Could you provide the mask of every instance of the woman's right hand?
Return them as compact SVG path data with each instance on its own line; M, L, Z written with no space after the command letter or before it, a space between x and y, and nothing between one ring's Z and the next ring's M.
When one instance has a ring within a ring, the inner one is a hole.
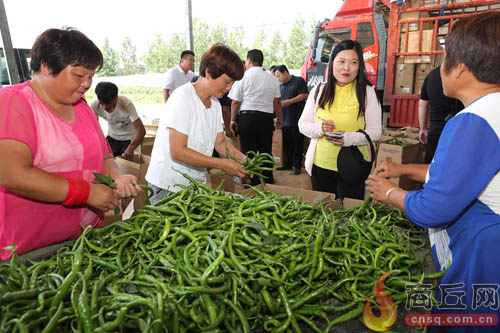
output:
M221 163L220 167L229 175L233 176L244 177L244 176L249 173L244 169L242 165L233 160L227 159L221 159Z
M401 176L401 166L402 165L393 163L390 161L385 161L380 164L380 165L376 167L373 173L378 176L386 178L399 177Z
M119 205L118 194L111 188L106 185L100 184L90 184L90 190L89 197L87 201L88 205L103 211L106 212L106 211L115 209Z
M332 132L335 130L335 125L333 121L329 120L323 120L321 124L323 133Z

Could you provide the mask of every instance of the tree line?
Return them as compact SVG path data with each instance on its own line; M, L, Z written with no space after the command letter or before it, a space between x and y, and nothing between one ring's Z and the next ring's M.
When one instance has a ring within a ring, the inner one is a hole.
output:
M247 50L255 48L262 50L264 54L264 67L280 64L286 64L289 69L298 69L303 65L313 28L313 22L306 22L296 18L286 41L282 36L280 31L276 31L269 40L264 29L259 30L252 46L248 47L244 45L245 32L242 27L233 28L229 29L222 25L211 27L206 23L195 18L193 24L194 51L196 55L195 71L199 66L200 57L215 43L223 43L230 47L245 61ZM119 51L112 48L107 36L101 49L104 59L104 64L98 76L106 76L130 75L148 72L153 73L162 73L175 66L179 63L180 52L186 49L186 38L184 34L173 34L167 40L160 32L149 45L145 55L139 59L136 53L136 48L129 36L123 39Z

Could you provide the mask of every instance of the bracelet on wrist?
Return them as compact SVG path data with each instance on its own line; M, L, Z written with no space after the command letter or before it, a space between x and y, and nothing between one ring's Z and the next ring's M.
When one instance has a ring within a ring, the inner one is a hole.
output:
M229 122L233 123L236 123L236 120L232 120Z
M387 203L389 200L389 195L395 190L401 189L398 187L393 187L388 190L387 191L385 196L386 198Z
M68 191L64 201L61 204L66 207L83 206L87 203L90 191L90 184L85 180L80 178L80 179L67 178L69 185Z

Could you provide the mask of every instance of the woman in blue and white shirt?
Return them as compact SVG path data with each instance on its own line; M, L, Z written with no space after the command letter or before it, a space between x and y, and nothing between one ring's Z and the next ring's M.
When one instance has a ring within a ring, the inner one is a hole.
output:
M380 172L379 176L370 176L366 183L372 198L384 203L389 203L403 210L412 222L422 227L428 228L433 254L439 270L448 269L441 279L436 299L442 304L434 309L435 313L478 314L500 315L499 297L500 267L498 260L500 248L500 63L497 58L500 53L500 12L490 12L462 19L455 23L446 40L445 57L441 72L444 94L458 99L467 107L447 122L440 138L434 158L430 165L400 165L384 163L376 168L374 175ZM406 192L396 187L385 178L403 175L425 183L422 190ZM500 332L500 326L472 326L446 327L446 332ZM454 296L446 298L441 289L454 285L453 291L464 294L460 299ZM446 303L461 303L465 306L461 309L451 309ZM445 327L435 327L437 332Z

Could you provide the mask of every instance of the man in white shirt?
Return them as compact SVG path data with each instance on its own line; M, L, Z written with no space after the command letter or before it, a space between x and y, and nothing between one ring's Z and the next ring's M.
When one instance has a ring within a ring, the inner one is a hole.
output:
M134 151L142 142L146 133L144 126L136 111L134 104L126 97L118 94L118 87L114 84L110 82L100 82L95 89L97 99L93 100L90 105L97 117L103 117L108 123L108 133L107 140L115 157L120 156L129 160L133 160Z
M165 84L163 88L163 94L164 102L166 103L169 97L176 88L188 82L190 82L194 75L193 71L195 62L195 56L193 51L189 50L184 50L181 54L181 59L179 65L168 70L166 74L166 79Z
M242 80L235 83L230 92L228 97L232 99L231 112L231 121L230 128L234 135L239 131L241 145L243 153L250 151L272 154L272 137L274 129L273 116L273 110L276 114L276 127L281 129L282 119L282 114L280 96L280 82L271 74L262 68L263 60L263 52L257 49L248 51L245 65L247 70ZM274 180L272 171L264 171L263 173L267 178L263 179L264 182L273 184ZM251 185L257 185L260 181L257 177L253 177L251 181Z

